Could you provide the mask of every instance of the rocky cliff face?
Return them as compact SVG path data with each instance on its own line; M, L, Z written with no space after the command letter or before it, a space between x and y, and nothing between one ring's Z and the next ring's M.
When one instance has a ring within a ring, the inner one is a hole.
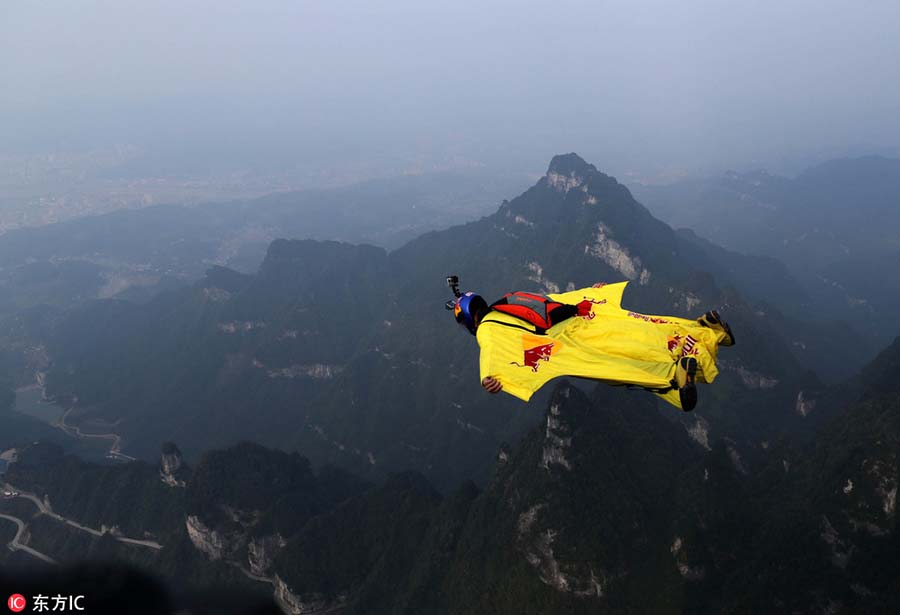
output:
M900 480L900 393L875 394L855 404L848 413L829 426L818 443L816 452L797 469L795 481L803 485L810 503L809 510L816 524L813 542L822 550L830 563L831 575L840 581L831 582L826 594L835 605L844 606L856 603L873 605L882 603L886 594L896 596L895 584L900 581L900 559L895 548L898 538L897 497Z
M268 576L272 565L279 549L283 548L286 544L285 538L278 534L253 538L248 545L248 562L250 571L254 574L264 577Z
M674 600L682 612L709 610L792 613L859 612L894 608L899 604L892 584L900 580L900 556L896 554L898 472L900 460L900 393L865 398L825 430L810 448L790 450L780 444L763 446L765 460L748 467L727 439L710 438L703 418L691 417L691 433L644 401L640 393L600 388L589 397L570 386L560 385L555 392L540 430L534 430L498 469L497 479L473 504L455 556L461 562L485 561L482 578L462 572L462 565L449 567L449 587L468 589L448 611L455 613L478 613L478 603L500 604L495 612L513 613L524 604L541 603L545 611L570 613L659 611ZM505 599L495 588L504 582L489 573L496 565L504 570L505 590L519 594L518 601Z
M187 473L182 471L183 465L183 460L181 452L174 443L168 442L162 446L160 462L160 477L164 484L174 487L185 487L185 475Z
M194 546L212 560L220 560L231 556L238 551L244 541L243 536L230 536L209 527L198 517L190 514L186 519L185 525L189 538Z
M260 581L269 581L275 585L277 598L288 612L311 613L326 613L333 602L306 592L295 592L277 579L275 563L290 538L303 528L311 518L328 511L365 488L365 483L336 469L326 467L314 474L306 458L246 442L221 451L211 451L201 458L188 480L185 495L187 502L186 529L192 545L210 559L229 562Z
M670 535L670 513L660 502L675 500L680 468L697 463L704 453L679 426L662 418L648 394L602 388L590 399L573 386L564 384L557 387L546 414L546 424L540 432L533 432L484 497L498 498L515 522L507 539L523 562L532 569L536 580L559 595L560 604L573 600L579 609L596 609L629 597L637 584L652 586L685 565L684 538ZM674 545L670 559L662 558L648 568L648 557L663 546Z
M283 580L276 575L274 580L275 592L275 597L282 610L293 615L337 615L343 612L346 604L346 597L328 598L320 594L311 594L302 596L295 594Z

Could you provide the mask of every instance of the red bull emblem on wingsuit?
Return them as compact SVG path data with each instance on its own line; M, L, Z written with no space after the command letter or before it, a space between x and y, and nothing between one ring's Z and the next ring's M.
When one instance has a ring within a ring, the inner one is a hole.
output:
M524 350L524 365L517 362L512 362L510 363L522 367L527 367L531 368L533 372L538 372L539 361L549 361L552 355L553 342L548 344L542 345Z
M595 300L585 297L584 300L577 304L577 316L587 320L591 320L597 315L592 312L592 305L601 305L606 304L607 300L605 299L599 300Z
M698 342L693 336L689 335L685 337L676 334L667 337L667 347L669 351L676 350L684 339L684 343L681 352L681 356L693 355L695 356L699 354L699 350L697 346Z
M675 350L683 338L679 335L675 334L675 335L667 337L667 347L669 351Z

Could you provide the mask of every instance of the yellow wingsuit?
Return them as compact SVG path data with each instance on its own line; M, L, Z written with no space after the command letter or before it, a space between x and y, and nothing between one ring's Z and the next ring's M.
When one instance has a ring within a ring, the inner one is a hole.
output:
M681 408L678 391L671 387L678 359L686 355L693 356L699 362L695 381L711 383L719 373L715 362L719 343L726 337L725 333L704 326L694 320L668 316L651 316L621 309L621 300L627 281L599 287L548 295L553 301L576 305L586 300L591 302L590 315L570 317L548 329L544 335L538 335L533 325L508 314L492 311L484 317L475 334L480 348L480 374L482 379L490 375L501 383L505 392L526 401L549 380L561 376L585 377L613 384L629 384L650 389L672 405Z

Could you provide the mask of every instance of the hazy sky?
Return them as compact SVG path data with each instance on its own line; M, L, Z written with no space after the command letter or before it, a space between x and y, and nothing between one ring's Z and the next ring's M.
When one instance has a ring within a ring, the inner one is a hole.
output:
M93 147L134 142L180 164L203 160L262 166L295 162L329 164L362 159L441 161L453 157L540 170L553 153L575 151L616 174L763 166L774 169L823 156L897 150L900 140L900 2L855 0L844 2L782 0L775 2L572 1L518 2L485 0L305 1L74 1L4 0L0 6L0 152Z

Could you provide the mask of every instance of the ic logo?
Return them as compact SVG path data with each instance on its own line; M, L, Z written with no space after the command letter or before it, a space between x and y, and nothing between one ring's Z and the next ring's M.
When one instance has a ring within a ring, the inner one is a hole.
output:
M17 613L24 611L27 605L25 597L20 594L12 594L8 599L7 604L10 611Z

